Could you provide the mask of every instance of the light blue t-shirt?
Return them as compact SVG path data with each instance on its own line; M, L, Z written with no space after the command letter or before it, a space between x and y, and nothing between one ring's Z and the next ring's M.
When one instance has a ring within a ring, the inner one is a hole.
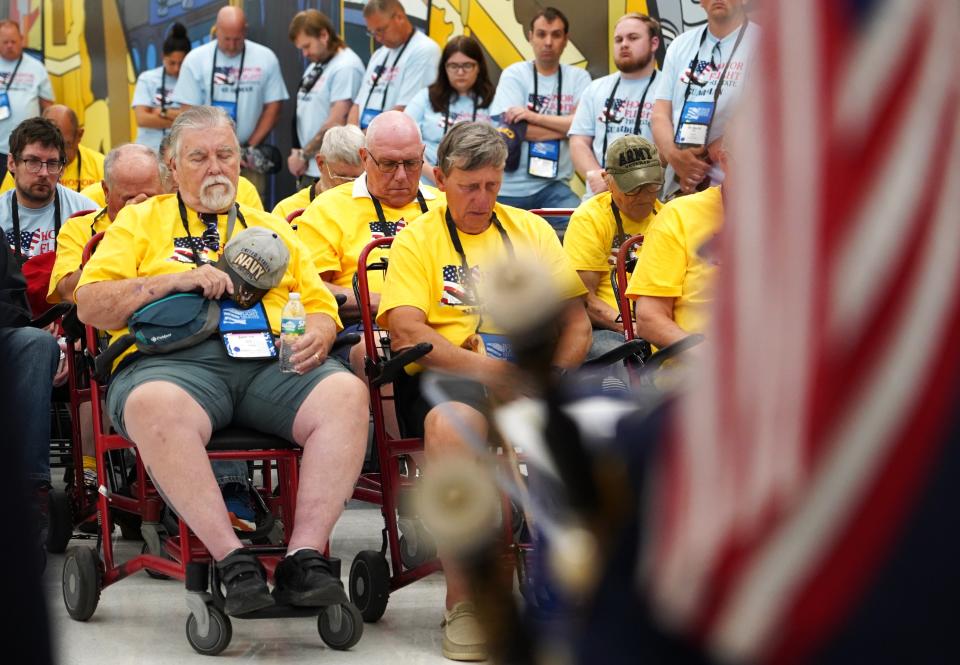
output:
M359 90L364 73L363 63L353 50L344 47L334 55L326 64L312 63L308 66L301 80L297 95L297 131L301 146L305 146L327 121L331 104L344 100L353 100ZM306 174L311 177L317 178L321 175L314 159L309 159Z
M141 72L137 80L131 105L132 109L139 106L154 108L160 108L163 104L167 108L179 108L179 104L171 100L178 78L165 74L164 66ZM138 127L136 143L147 146L155 151L159 150L160 143L168 130L145 127Z
M556 74L549 76L537 74L537 93L538 99L534 99L534 66L531 60L510 65L502 72L494 100L490 109L491 116L499 116L510 107L525 107L546 115L556 115L558 106L557 89L560 77ZM514 172L505 172L500 195L515 197L532 195L555 181L566 182L571 178L573 171L567 140L560 140L559 163L556 178L546 178L529 175L528 170L530 141L522 145L519 167ZM561 64L562 84L560 109L562 116L574 113L584 91L591 82L590 74L585 69Z
M719 41L704 26L688 30L673 40L667 49L661 74L656 85L656 100L671 101L673 128L676 133L689 81L689 66L696 55L695 76L704 85L690 84L688 101L712 101L720 77L729 60L723 83L723 90L719 98L707 139L709 143L723 136L744 87L760 35L760 28L755 24L749 23L738 48L733 52L740 31L739 27ZM665 173L665 195L678 187L674 182L674 170L668 166ZM718 164L711 167L710 176L714 184L722 183L723 174ZM714 59L715 69L711 63L711 56L718 41L720 50L720 57Z
M270 49L249 40L245 40L245 52L230 57L217 49L217 42L213 40L189 52L182 63L180 76L172 96L177 102L188 105L239 105L236 111L237 135L241 144L246 143L258 123L265 104L288 99L288 95L276 56ZM243 59L243 73L238 77L241 61ZM212 71L216 58L216 72ZM211 100L211 86L214 94ZM229 108L223 109L230 114Z
M11 115L0 122L0 153L9 153L9 135L23 120L40 115L39 99L54 101L54 96L48 75L43 64L36 59L24 53L18 69L17 60L9 61L0 57L0 93L6 92L9 102ZM12 82L10 78L16 68L16 74Z
M28 258L44 253L56 250L56 241L55 200L51 200L47 205L41 208L29 208L23 205L18 205L18 214L20 230L19 242L22 254ZM87 197L57 184L56 188L60 199L60 228L64 225L69 217L75 213L86 210L98 210L99 206ZM11 200L16 192L15 188L0 194L0 228L8 245L15 248Z
M473 96L457 95L453 102L449 105L449 113L446 108L435 112L430 102L428 89L424 88L414 96L405 109L405 113L409 115L419 127L426 147L424 156L431 165L436 165L437 148L447 130L457 123L467 121L474 121L490 123L491 119L488 108L476 108Z
M432 84L436 78L441 53L440 48L435 42L419 30L415 30L405 48L402 45L394 49L380 47L372 55L367 66L362 83L354 101L360 108L360 118L363 119L363 112L365 108L373 110L389 110L397 106L407 106L418 91Z

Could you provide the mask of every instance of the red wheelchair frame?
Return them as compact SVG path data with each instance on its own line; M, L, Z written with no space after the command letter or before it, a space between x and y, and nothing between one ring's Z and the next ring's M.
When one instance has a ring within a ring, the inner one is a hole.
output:
M159 540L159 550L152 551L148 529L153 526L155 535L165 503L138 456L130 496L125 496L112 491L107 469L108 452L134 449L134 444L120 435L105 433L102 426L104 386L94 372L90 372L88 390L92 408L97 464L98 493L96 503L100 529L98 544L102 549L102 557L91 547L73 547L68 550L63 570L63 597L69 616L78 621L87 621L96 610L101 590L143 569L157 577L168 577L185 581L191 613L187 619L187 639L195 651L213 656L228 646L232 633L230 618L224 612L218 574L209 553L178 516L178 533ZM247 430L229 428L213 434L207 450L210 460L232 460L259 461L263 463L263 494L271 511L282 513L285 526L282 546L253 544L245 548L259 556L270 576L284 552L294 525L301 449L291 442ZM362 634L362 619L354 606L347 604L328 608L302 608L275 606L237 618L249 619L303 616L318 616L318 630L323 641L333 649L347 649L356 644ZM123 562L116 561L112 543L113 511L139 516L143 520L145 541L142 552ZM98 348L98 333L92 326L85 326L85 335L89 357L93 359ZM85 265L104 233L99 233L88 242L83 255ZM274 464L278 472L279 495L273 497L272 474ZM334 574L339 576L339 560L331 559Z

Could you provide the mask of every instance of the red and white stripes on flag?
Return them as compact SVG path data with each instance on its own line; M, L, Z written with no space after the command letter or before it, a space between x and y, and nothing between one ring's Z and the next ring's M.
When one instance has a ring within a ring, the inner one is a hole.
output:
M955 386L960 337L960 3L956 0L766 0L760 3L762 34L751 86L729 144L732 166L725 193L726 219L710 349L692 388L679 405L647 513L651 531L641 573L660 617L669 627L696 636L714 656L752 662L803 662L852 608L896 538L943 439Z

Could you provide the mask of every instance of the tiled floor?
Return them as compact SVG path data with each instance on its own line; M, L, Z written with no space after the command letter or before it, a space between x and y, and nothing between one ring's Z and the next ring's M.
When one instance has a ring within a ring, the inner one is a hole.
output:
M141 572L104 590L94 616L86 623L75 622L66 614L61 595L62 555L50 555L44 578L57 662L63 665L125 665L136 663L183 665L215 662L194 652L185 638L186 605L184 588L180 582L154 580ZM348 652L329 650L320 639L315 619L295 619L266 621L233 621L233 640L220 657L259 663L350 663L360 665L368 663L447 663L440 653L440 628L444 587L441 576L436 574L392 594L385 616L377 624L366 624L362 640ZM379 549L382 521L378 509L352 508L344 512L333 538L333 555L341 557L345 585L353 555L363 549ZM130 556L139 550L140 543L117 541L118 556ZM93 547L94 540L74 540L71 545Z

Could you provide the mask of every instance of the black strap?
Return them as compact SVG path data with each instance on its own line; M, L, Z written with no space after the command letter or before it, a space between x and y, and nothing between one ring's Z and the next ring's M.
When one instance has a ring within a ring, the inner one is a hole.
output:
M450 128L450 112L451 100L448 99L445 109L445 113L443 127L444 136ZM470 96L473 104L472 117L472 122L476 122L477 110L477 101L475 95L471 94Z
M9 90L22 62L23 56L21 55L17 62L17 63L10 76L6 83L4 90L5 92L9 91Z
M619 247L630 238L625 234L620 211L615 202L611 198L611 207L617 228L617 232L613 242L614 247Z
M165 66L161 66L161 71L162 73L161 80L160 101L161 113L165 113L167 100L166 97L166 89L165 85L166 73Z
M740 29L732 50L728 57L717 83L713 96L714 110L707 125L707 138L709 133L716 115L716 106L723 89L723 85L728 68L741 43L750 21L745 19ZM701 87L707 83L695 80L695 71L700 59L700 51L708 33L709 26L705 26L695 54L688 67L689 73L682 106L686 104L690 95L693 83Z
M376 196L368 192L373 204L379 221L384 227L384 232L387 222L382 205ZM422 214L428 212L428 208L421 191L418 189L416 196Z
M108 210L108 209L105 205L94 217L92 222L90 226L91 237L94 237L97 233L95 229L96 224Z
M313 64L313 68L309 74L305 73L300 82L297 93L294 99L294 110L291 123L291 138L292 148L297 149L302 149L298 134L298 116L299 92L310 94L322 76L326 65L333 57L332 55L327 61L322 63L318 62Z
M309 188L309 201L312 202L316 198L317 194L316 189L316 185L319 179L314 179L312 183Z
M82 181L82 154L79 144L77 147L77 182L75 191L79 193L82 189L81 185Z
M187 235L192 255L193 260L197 268L202 267L203 263L195 246L193 237L189 229L188 217L186 207L178 191L177 196L178 206L182 225ZM247 228L244 216L240 210L239 204L235 202L234 207L236 211L236 215L240 222L243 228ZM232 232L232 225L228 223L227 233L227 237L220 245L222 249L229 242Z
M23 262L21 245L19 212L19 208L16 191L11 194L11 215L14 234L14 249L18 262ZM55 185L54 208L55 244L61 225L61 207L59 194L59 190Z
M383 64L379 66L371 82L368 92L361 110L361 116L366 109L374 90L383 74L389 57L389 51L385 54ZM402 56L413 37L417 33L415 28L400 49L395 58L391 69L396 68L398 61ZM386 110L382 107L385 105L390 84L389 80L382 91L381 104L381 111Z
M538 89L538 79L539 77L535 61L531 62L533 69L534 86L533 97L534 95L533 109L536 113L540 113ZM558 70L557 74L558 78L557 93L556 91L557 101L556 116L562 116L562 65L558 65Z
M239 98L245 59L245 44L241 54L239 70L238 69L235 91L235 104L237 107L236 112L239 119ZM210 104L213 105L214 97L215 83L214 85L217 59L219 48L215 46L214 50L213 63L211 72L210 89Z
M601 157L603 159L607 153L609 126L612 106L614 101L614 97L621 80L619 75L606 102L604 117L604 136ZM654 69L643 92L637 112L633 133L635 135L639 135L643 110L648 92L657 75L657 70Z

